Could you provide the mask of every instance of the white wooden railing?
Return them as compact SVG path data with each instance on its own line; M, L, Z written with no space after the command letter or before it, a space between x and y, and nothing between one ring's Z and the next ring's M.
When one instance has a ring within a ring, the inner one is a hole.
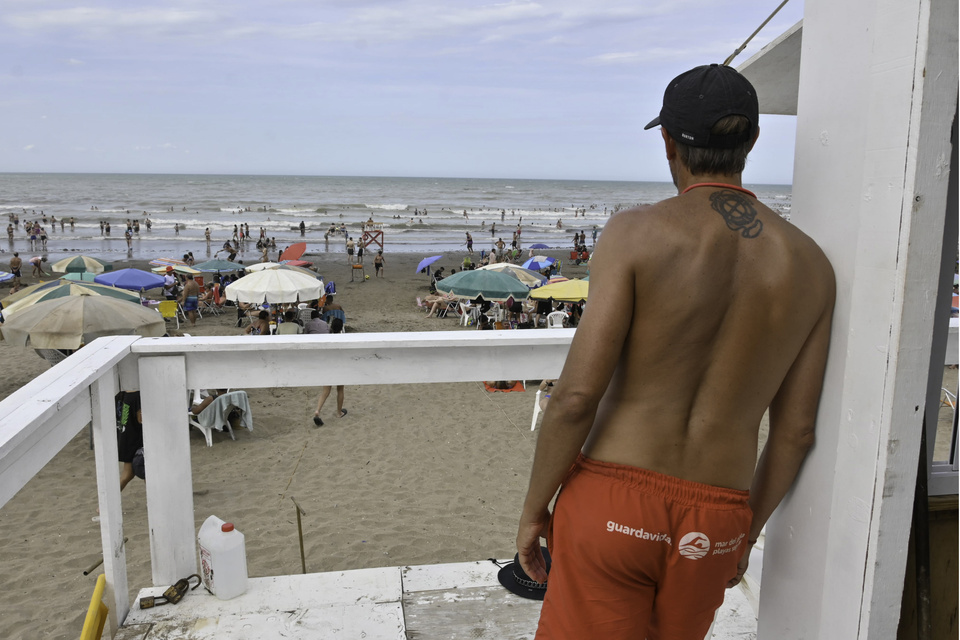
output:
M141 390L147 477L168 478L167 482L146 482L153 586L164 586L197 571L189 434L182 409L188 388L247 388L449 382L507 379L558 378L575 330L571 329L541 331L390 333L381 334L186 338L143 338L120 336L99 339L13 393L0 403L0 508L52 459L82 428L92 423L96 461L102 545L112 630L123 621L130 610L119 486L114 398L118 390Z

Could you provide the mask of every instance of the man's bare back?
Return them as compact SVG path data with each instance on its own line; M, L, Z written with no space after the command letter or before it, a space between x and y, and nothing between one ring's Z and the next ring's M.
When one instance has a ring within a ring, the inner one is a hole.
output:
M593 281L609 284L612 292L591 290L591 303L605 294L616 302L604 314L586 313L578 331L604 339L611 332L626 331L621 354L599 407L583 453L596 459L627 464L712 485L747 490L753 477L760 420L817 324L832 305L832 270L815 242L751 196L730 188L705 186L643 209L622 212L610 221L603 237L608 241L592 267ZM623 319L612 327L610 317L615 311ZM826 339L829 325L821 326L822 339Z
M832 269L815 242L759 202L741 183L742 170L759 134L759 105L754 87L734 69L714 64L693 68L668 83L661 112L646 128L660 126L668 164L679 195L650 207L622 212L608 221L592 258L590 297L544 417L517 536L518 558L525 573L539 583L549 577L539 538L548 536L554 558L537 638L608 637L703 638L722 599L722 590L740 582L761 529L791 486L813 442L815 421L828 351L835 287ZM756 456L759 423L769 407L771 430L758 463ZM561 483L564 488L550 513L549 505ZM599 596L584 599L583 583ZM624 542L623 533L646 543Z

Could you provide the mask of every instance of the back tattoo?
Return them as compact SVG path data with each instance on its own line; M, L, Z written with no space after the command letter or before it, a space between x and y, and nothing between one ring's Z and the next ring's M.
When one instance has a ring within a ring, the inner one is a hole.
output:
M762 221L756 219L757 212L750 201L741 194L735 191L725 189L710 194L711 207L722 216L729 229L740 232L744 238L755 238L761 233L763 226Z

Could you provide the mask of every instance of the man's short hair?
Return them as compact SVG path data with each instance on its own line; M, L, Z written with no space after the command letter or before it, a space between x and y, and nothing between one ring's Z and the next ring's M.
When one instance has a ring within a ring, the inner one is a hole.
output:
M681 161L693 175L716 173L729 175L742 173L745 167L747 156L752 147L753 137L732 148L693 147L675 139L678 154ZM751 125L749 120L743 116L737 115L723 117L710 130L721 135L734 135L751 130Z
M319 319L320 317L320 311L314 308L311 312L311 319Z
M664 93L663 104L659 116L646 125L645 130L660 125L677 144L680 159L692 174L713 173L732 174L741 173L758 130L759 106L755 89L747 79L731 67L715 64L696 67L679 75L669 83Z

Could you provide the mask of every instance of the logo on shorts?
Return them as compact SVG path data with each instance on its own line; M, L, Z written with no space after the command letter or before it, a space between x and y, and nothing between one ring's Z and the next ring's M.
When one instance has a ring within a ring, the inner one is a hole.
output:
M706 556L711 547L711 543L708 537L704 534L700 532L690 532L682 537L679 542L679 552L681 556L691 559L700 559Z

